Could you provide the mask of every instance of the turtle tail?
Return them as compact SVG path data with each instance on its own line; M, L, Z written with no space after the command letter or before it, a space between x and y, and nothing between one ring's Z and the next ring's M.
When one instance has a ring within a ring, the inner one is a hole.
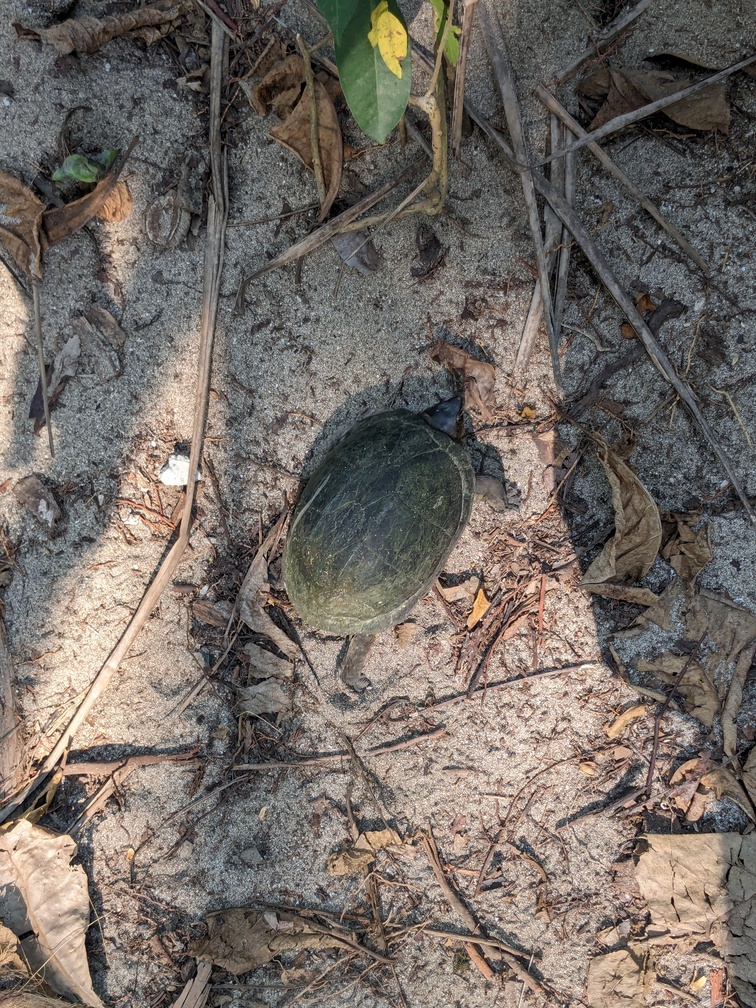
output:
M368 655L376 635L354 635L348 639L347 647L342 659L337 667L337 677L343 685L358 692L364 691L370 684L370 680L362 673Z

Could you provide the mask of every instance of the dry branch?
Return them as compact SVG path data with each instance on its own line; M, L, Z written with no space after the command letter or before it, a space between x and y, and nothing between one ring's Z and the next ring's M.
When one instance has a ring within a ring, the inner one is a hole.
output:
M692 260L708 275L709 269L708 265L672 223L666 220L656 205L646 197L604 151L597 143L589 142L588 148L607 170L611 172ZM537 96L546 107L563 122L576 137L581 138L588 137L587 133L571 115L545 87L539 85L535 92Z

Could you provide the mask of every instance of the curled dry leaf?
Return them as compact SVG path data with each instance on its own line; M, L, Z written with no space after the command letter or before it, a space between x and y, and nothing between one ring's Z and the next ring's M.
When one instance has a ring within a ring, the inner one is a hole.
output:
M501 480L494 477L484 475L476 476L475 483L475 495L485 500L490 507L497 511L502 511L509 510L512 506L509 501L507 495L506 486Z
M62 391L69 378L76 377L81 350L81 344L79 336L76 332L64 345L55 358L52 368L48 371L47 382L48 399L50 410L54 409ZM29 418L34 420L34 433L37 434L45 425L45 415L41 380L40 378L30 405Z
M680 640L687 640L695 649L692 654L681 654L668 651L649 659L637 661L637 671L654 674L666 685L672 685L687 665L676 690L682 697L687 711L710 729L720 717L725 754L732 757L736 750L736 720L741 704L744 685L756 651L756 615L726 598L705 590L695 593L676 578L663 593L656 604L648 609L631 629L615 636L625 638L637 638L647 633L652 640L654 633L648 630L651 622L665 630L675 630Z
M335 235L331 238L331 242L346 265L356 270L363 275L370 275L378 271L383 259L366 231L356 231Z
M343 944L337 937L318 930L301 917L289 914L243 908L233 908L212 914L206 920L209 934L207 939L194 943L192 952L199 959L210 962L234 974L239 975L258 968L285 951L306 948L333 948Z
M658 553L662 537L662 527L658 508L648 492L626 463L620 459L598 435L591 435L597 445L597 453L611 486L613 507L615 518L615 534L591 565L579 585L592 593L623 599L645 605L653 604L657 597L647 590L630 587L629 582L636 581L648 572Z
M475 410L486 420L492 420L495 416L494 392L495 380L495 370L492 365L474 358L459 348L444 342L437 342L430 353L431 358L445 365L464 386L465 392L465 409Z
M304 62L300 56L290 55L273 69L251 90L250 101L259 114L266 115L271 107L284 121L270 130L270 136L297 156L306 167L313 171L313 154L311 138L311 93L305 86L305 73ZM343 144L341 131L333 101L323 83L315 77L318 145L327 193L320 212L320 221L325 218L339 190L343 161Z
M242 715L259 716L267 714L276 714L284 712L290 708L290 699L279 683L274 678L269 678L245 687L238 687L237 692L237 712Z
M651 102L681 90L696 82L692 79L678 79L665 71L613 68L609 70L599 70L582 79L579 90L591 97L605 98L604 103L588 128L593 131L616 117L635 110ZM720 81L687 98L666 107L663 113L679 125L698 130L718 130L725 134L729 131L730 119L730 108L726 93L726 81Z
M289 678L293 672L293 666L291 662L278 656L250 641L243 649L250 658L250 675L257 677L266 677Z
M327 864L327 869L330 875L337 877L358 873L367 873L371 868L375 859L376 852L385 848L402 846L402 840L398 833L391 829L387 828L379 831L368 831L361 833L356 841L344 850L331 855Z
M0 239L6 247L13 260L24 275L28 278L41 278L43 243L40 231L44 206L31 190L13 176L0 170Z
M254 631L270 638L279 650L293 661L298 655L298 648L273 621L265 610L269 590L268 573L268 564L276 548L281 536L286 518L285 511L270 531L260 547L246 575L238 596L235 610L246 625Z
M52 494L36 475L32 474L19 480L13 488L13 492L18 501L30 511L37 519L51 538L56 533L58 524L62 517L62 513Z
M94 53L113 39L134 30L154 29L142 37L149 43L162 36L163 32L154 32L155 28L162 26L170 27L185 11L190 10L192 5L186 0L159 0L135 10L105 17L100 19L88 15L78 19L70 19L46 29L28 28L17 22L12 22L19 39L40 42L54 46L59 55L67 55L71 53Z
M81 867L72 867L70 863L77 851L76 843L68 836L59 835L20 819L8 832L0 835L0 917L17 936L24 936L19 943L32 970L37 971L55 992L95 1008L102 1008L102 1003L92 989L85 947L85 938L89 923L89 900L86 874Z
M467 619L467 629L471 630L476 626L489 610L491 603L486 596L483 588L479 588L476 594L472 609Z
M756 1005L756 958L753 953L756 934L756 834L716 833L715 834L647 835L645 839L649 848L640 855L635 872L641 893L648 905L653 925L667 930L671 936L691 934L713 941L729 969L733 986L743 1003L750 1006Z
M104 222L117 223L125 219L131 212L133 208L133 199L125 181L119 181L113 189L110 195L95 216Z
M403 649L407 647L412 639L418 632L420 628L417 623L409 621L397 625L394 629L395 638L399 647Z
M417 225L416 236L416 243L420 262L418 266L413 266L410 271L411 275L418 279L426 279L440 266L446 253L446 249L438 238L433 229L426 221L421 220Z
M605 728L606 735L610 738L617 738L624 732L625 728L635 720L646 715L647 711L646 706L642 704L631 707L626 710L615 719L610 725Z
M667 560L682 580L689 584L693 583L702 569L712 558L709 523L705 523L695 531L695 526L700 524L700 516L680 514L675 514L670 517L677 527L661 551L662 557Z
M474 575L471 575L459 584L447 587L438 582L438 589L445 601L449 603L464 602L472 606L473 603L480 587L480 578Z

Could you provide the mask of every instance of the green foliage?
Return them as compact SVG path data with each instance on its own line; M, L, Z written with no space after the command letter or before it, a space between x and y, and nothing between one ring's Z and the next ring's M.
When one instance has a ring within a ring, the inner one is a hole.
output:
M71 180L89 184L94 184L104 176L118 157L118 151L110 149L105 151L90 158L80 154L74 154L67 156L61 167L57 169L52 176L53 181L61 182Z
M460 50L458 38L461 30L457 25L452 25L448 34L444 48L444 54L451 66L457 66ZM449 5L442 0L430 0L436 15L438 27L434 49L438 49L446 27L449 13Z
M409 98L411 82L411 58L408 50L404 60L393 61L400 69L401 77L390 69L382 52L384 41L374 44L369 37L377 38L371 17L381 5L375 6L373 0L319 0L319 8L328 23L333 35L342 89L353 116L363 131L378 143L382 143L404 114ZM392 23L397 32L407 34L406 24L394 0L387 0L384 17L387 22L386 14L393 16Z

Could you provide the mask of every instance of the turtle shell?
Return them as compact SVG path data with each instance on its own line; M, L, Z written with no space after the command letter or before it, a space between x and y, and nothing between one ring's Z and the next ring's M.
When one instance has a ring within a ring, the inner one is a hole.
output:
M294 511L283 557L283 574L289 597L302 619L315 628L340 635L371 634L388 628L405 617L437 577L469 517L474 487L473 467L464 448L444 432L432 426L421 414L395 410L374 415L360 422L328 452L308 482Z

